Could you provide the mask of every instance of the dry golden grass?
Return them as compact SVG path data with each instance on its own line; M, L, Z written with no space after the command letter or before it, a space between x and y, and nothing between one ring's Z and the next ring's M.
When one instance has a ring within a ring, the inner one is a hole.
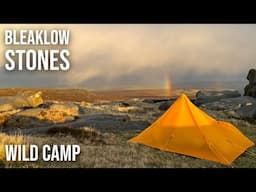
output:
M240 168L255 168L256 166L255 156L256 152L256 146L252 147L233 162L231 166L226 166L219 163L209 161L174 153L167 152L137 144L127 143L128 140L139 133L134 132L106 133L101 136L101 142L92 139L89 135L85 137L80 137L79 135L82 129L76 132L73 128L71 132L68 127L63 129L52 131L56 133L49 135L35 135L28 138L30 143L37 144L40 148L45 144L54 144L58 145L63 144L79 144L81 148L81 152L77 161L75 162L43 162L41 159L37 162L22 162L12 163L6 162L4 166L7 167L54 168L233 168L231 167ZM255 142L256 139L253 125L247 125L243 124L247 127L240 127L242 132ZM61 134L57 132L62 132Z
M55 127L49 130L47 134L37 135L32 135L27 137L29 143L38 145L40 150L43 144L53 145L74 144L79 144L81 148L81 152L77 161L75 162L44 162L39 158L39 162L18 162L12 163L8 162L4 162L3 167L41 168L125 168L203 168L256 168L256 163L255 159L256 155L256 145L250 148L233 162L231 166L227 166L217 163L174 153L170 153L138 144L128 143L128 140L138 134L138 132L132 131L126 132L104 133L100 133L90 128ZM228 118L224 112L220 111L212 111L208 110L207 113L219 120L227 121L233 124L244 134L254 142L256 143L255 124L242 120Z
M62 127L54 127L48 130L47 133L48 135L55 136L71 136L76 139L80 142L87 142L85 141L93 142L104 143L102 139L103 139L103 135L91 128L87 127L78 128L74 128L66 126Z
M0 133L0 161L5 161L6 158L5 153L5 145L12 144L27 144L27 142L24 136L20 135L8 135L4 133Z

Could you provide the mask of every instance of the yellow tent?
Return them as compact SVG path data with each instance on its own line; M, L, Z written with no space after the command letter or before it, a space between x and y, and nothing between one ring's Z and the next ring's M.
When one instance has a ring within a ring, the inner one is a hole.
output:
M198 108L189 100L185 94L182 94L162 116L149 127L137 136L129 140L128 142L139 143L152 147L171 152L174 152L204 159L219 162L228 165L233 161L249 147L253 146L255 144L246 137L234 126L228 122L218 121L209 116Z

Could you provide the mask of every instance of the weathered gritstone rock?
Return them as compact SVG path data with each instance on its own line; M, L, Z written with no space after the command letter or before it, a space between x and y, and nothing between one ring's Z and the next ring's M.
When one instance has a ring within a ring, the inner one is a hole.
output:
M77 128L86 126L88 127L92 127L100 131L106 132L125 131L133 130L138 131L145 129L156 119L155 113L159 113L158 106L157 104L152 104L139 101L129 101L125 102L117 102L93 103L81 107L79 103L58 103L50 102L40 105L40 108L33 108L22 110L8 118L3 125L7 133L9 128L11 132L16 130L14 129L22 130L23 133L45 133L49 128L56 127L69 126L73 128ZM84 113L80 113L80 108L83 108Z
M4 128L2 128L7 130L11 129L13 130L18 129L22 129L33 128L45 126L50 125L50 122L46 121L39 120L39 119L27 116L25 116L13 115L6 120L4 124Z
M164 102L161 104L160 103L159 110L164 111L168 109L174 102L174 100L171 100Z
M247 119L251 120L256 119L256 102L254 103L248 103L237 110L236 111L237 114L243 119Z
M256 117L256 99L252 97L246 96L243 96L235 98L222 99L218 101L210 103L202 104L201 107L204 108L211 110L224 111L228 116L236 118L247 119L255 119Z
M66 115L68 114L64 111L55 111L51 109L40 108L37 108L33 109L28 109L20 112L16 114L16 116L25 117L35 118L42 121L50 121L55 123L59 123L69 121L71 121L75 119L76 118L71 115Z
M255 103L256 105L256 99L252 97L246 96L242 96L240 97L235 98L221 99L221 100L209 103L202 104L200 107L205 108L212 110L236 110L240 108L244 105L248 105L250 103Z
M17 109L19 110L14 110L3 112L0 113L0 127L4 126L3 125L11 115L13 115L19 112L21 110Z
M200 91L196 93L196 100L194 102L195 104L200 106L202 104L218 101L222 99L229 98L234 98L239 97L242 95L236 90L224 90L222 91Z
M43 102L42 96L42 92L39 91L39 92L32 94L34 93L29 93L23 92L25 93L19 93L15 96L10 96L0 97L0 112L8 111L26 107L36 107L42 104Z
M241 118L239 114L232 110L228 111L223 112L227 115L228 118L233 118L240 119Z
M43 114L47 112L47 109L43 108L32 108L34 109L29 109L21 111L15 115L19 116L32 117L40 119L45 119L42 117L42 113Z
M250 69L247 76L247 79L249 82L248 86L247 84L246 87L244 89L244 96L251 96L255 98L256 98L256 69Z
M61 128L64 126L72 127L73 128L90 127L94 129L103 133L111 132L130 131L130 130L137 131L141 131L148 127L150 123L146 121L131 121L129 117L124 115L99 114L93 114L95 115L90 115L80 116L80 118L73 121L55 124L51 124L41 125L33 128L29 127L25 129L19 129L20 132L24 134L45 133L50 129L55 128ZM16 131L17 130L7 130L4 132L11 133L12 133Z
M21 110L16 110L5 112L0 113L0 126L6 129L12 128L11 129L19 128L20 129L31 128L40 127L52 124L59 123L63 123L71 121L74 121L75 119L78 115L78 106L77 106L73 104L53 104L48 106L50 107L48 108L36 108Z
M140 109L138 107L134 106L122 107L124 106L117 106L116 109L117 111L122 112L132 112L137 111Z
M53 111L57 111L65 113L67 115L74 116L78 116L79 114L79 107L76 105L72 103L67 103L63 104L54 104L50 106L49 110Z
M93 104L85 101L83 101L79 103L80 107L84 107L91 106Z

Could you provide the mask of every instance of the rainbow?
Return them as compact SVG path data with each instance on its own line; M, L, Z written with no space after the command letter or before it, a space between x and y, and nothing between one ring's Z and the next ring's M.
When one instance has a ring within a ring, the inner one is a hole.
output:
M169 96L169 98L172 94L172 83L170 78L168 78L167 81L167 96Z

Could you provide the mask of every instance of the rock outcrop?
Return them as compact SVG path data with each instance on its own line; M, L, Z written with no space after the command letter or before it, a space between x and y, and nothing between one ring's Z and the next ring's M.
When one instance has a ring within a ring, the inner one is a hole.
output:
M79 115L79 106L73 103L59 103L47 102L43 103L42 95L41 91L35 93L29 92L23 92L19 93L15 96L6 96L0 97L0 127L4 129L9 129L9 128L13 129L18 128L20 129L37 127L44 126L56 123L62 123L72 121L76 119Z
M42 104L43 102L42 96L42 92L40 90L39 92L33 93L23 92L25 93L19 93L15 96L10 96L0 97L0 112L9 111L21 108L28 107L36 107Z
M244 96L248 96L255 97L256 99L256 69L250 69L247 76L247 79L249 82L248 86L247 84L246 87L244 89Z

